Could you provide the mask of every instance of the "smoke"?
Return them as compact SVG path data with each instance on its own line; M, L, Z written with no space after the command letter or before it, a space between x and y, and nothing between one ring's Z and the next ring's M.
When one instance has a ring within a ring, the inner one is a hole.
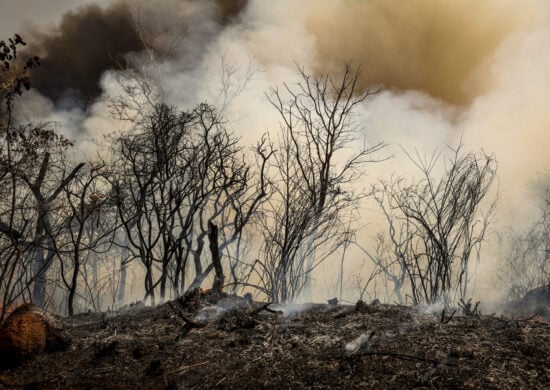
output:
M34 87L43 95L56 102L61 102L65 105L81 104L85 107L101 95L100 78L106 71L120 69L126 66L130 54L141 52L146 47L151 47L162 56L169 58L178 39L183 40L198 30L205 36L212 38L214 26L226 24L232 21L246 4L246 0L212 1L200 2L178 1L152 1L145 3L121 0L113 3L105 8L95 4L83 6L64 14L57 28L44 32L36 33L27 39L32 43L27 51L40 56L42 60L42 67L33 73ZM206 29L199 24L199 20L203 20L208 25Z
M346 0L347 1L326 2L305 18L305 24L314 37L316 54L313 67L321 72L331 71L340 67L345 61L354 60L363 66L365 81L370 84L380 84L388 88L397 88L401 90L420 90L452 104L467 104L488 89L488 70L486 65L501 44L510 34L530 26L536 16L534 7L529 6L530 1L519 4L515 1L499 0L478 1L472 0L459 1L413 0L405 2L397 0L372 0L368 1Z
M451 142L463 134L472 147L481 147L496 154L502 166L515 176L530 176L550 165L544 149L547 140L545 128L550 121L544 106L548 96L549 77L546 72L550 58L545 47L549 34L549 5L541 0L514 1L504 0L445 2L434 0L413 0L405 2L394 0L336 0L323 2L279 0L270 2L255 0L208 1L176 0L143 2L117 0L109 6L87 5L63 15L57 28L26 38L32 44L29 51L41 54L43 66L34 73L34 85L41 94L56 103L68 96L84 103L84 109L111 88L120 65L134 65L145 57L144 47L152 48L166 87L167 99L176 105L211 98L219 85L220 55L227 52L242 67L253 57L260 71L246 90L235 99L233 108L249 121L242 133L256 133L257 126L271 127L275 118L261 97L268 87L281 82L295 80L295 62L314 72L336 74L344 63L352 61L361 67L365 84L379 85L383 92L366 101L362 121L373 138L417 146L429 144L427 150L444 142ZM76 105L74 99L61 107ZM515 179L513 186L524 185ZM520 155L524 163L516 164Z
M544 107L550 94L550 79L547 70L550 57L544 43L550 39L549 6L547 2L539 0L521 2L505 0L446 2L434 0L414 0L405 2L394 0L344 0L323 2L303 1L299 3L281 0L267 4L259 1L252 1L244 18L246 25L231 33L232 40L223 44L244 46L246 51L253 54L271 82L278 82L284 77L292 78L286 70L292 68L295 61L318 73L337 73L343 64L351 60L361 66L365 83L379 85L384 92L367 101L363 124L372 138L399 143L408 148L416 147L428 153L443 142L454 144L463 136L469 148L482 148L489 153L494 153L499 162L502 196L515 199L503 200L503 209L512 214L521 209L515 203L525 203L523 190L530 177L550 166L550 155L544 151L550 140L547 129L550 124L549 112ZM379 174L389 171L387 163ZM402 162L389 163L397 168Z
M104 9L97 5L89 5L70 12L64 15L58 28L49 33L40 33L30 38L31 45L29 51L40 56L42 60L42 65L33 75L34 87L42 94L55 101L69 97L78 99L87 104L101 93L99 82L100 77L106 70L115 68L118 62L122 61L125 53L142 50L143 46L131 22L131 13L126 3L117 3Z
M117 91L118 61L131 66L150 59L145 47L154 48L156 65L163 82L166 102L185 107L201 101L215 102L219 96L220 78L224 64L230 63L237 79L244 80L247 67L252 58L257 70L227 111L229 122L247 143L254 143L266 129L278 130L278 118L262 96L270 86L296 82L296 63L317 74L337 74L345 63L351 61L362 68L363 83L377 85L382 92L369 98L356 117L371 142L381 140L428 154L445 143L454 145L463 137L467 149L482 149L495 155L499 163L500 195L498 220L502 226L512 222L520 226L532 221L539 204L530 200L529 183L539 177L537 194L544 193L550 161L549 145L550 111L546 108L550 97L550 16L550 4L544 0L474 0L452 1L430 0L301 0L255 0L213 1L184 0L124 1L119 0L106 7L94 5L79 8L63 16L58 27L27 39L43 58L44 66L34 74L35 85L40 93L57 104L41 102L58 118L68 118L76 128L72 134L81 137L94 137L117 128L107 109L105 97ZM399 148L389 150L396 158L375 166L370 166L365 188L379 177L386 178L393 172L407 176L413 172ZM332 286L338 272L327 265L325 271L316 281ZM364 246L373 232L384 228L373 223L358 236ZM484 260L479 272L480 279L494 270L494 264ZM75 107L75 95L85 105L79 121ZM373 209L365 209L365 219L372 220Z

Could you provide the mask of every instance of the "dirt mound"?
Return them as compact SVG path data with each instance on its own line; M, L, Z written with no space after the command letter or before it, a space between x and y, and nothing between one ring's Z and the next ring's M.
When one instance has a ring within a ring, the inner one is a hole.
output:
M550 325L532 320L513 320L491 316L438 313L429 314L414 308L379 304L351 306L318 304L286 306L265 304L227 295L219 297L196 294L191 297L152 308L143 307L120 314L113 313L81 315L64 319L66 330L74 341L69 351L40 355L32 364L0 373L0 381L6 388L32 386L39 389L62 388L152 388L192 389L213 388L419 388L545 388L550 381Z
M4 368L15 367L34 358L39 355L47 351L52 351L61 349L67 345L67 340L62 333L63 327L61 321L53 314L39 308L32 304L23 304L14 310L7 318L0 330L0 368Z

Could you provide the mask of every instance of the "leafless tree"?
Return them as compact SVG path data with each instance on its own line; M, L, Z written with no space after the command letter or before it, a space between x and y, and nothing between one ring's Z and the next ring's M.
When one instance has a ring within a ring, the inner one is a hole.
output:
M215 225L223 241L218 243L219 254L239 238L244 227L250 220L266 195L266 182L262 173L265 169L265 163L261 163L259 179L255 181L251 167L245 161L237 139L227 129L214 108L202 103L190 112L178 112L175 108L160 104L141 122L137 122L133 131L120 137L117 141L117 153L121 158L118 164L120 170L115 185L119 202L119 213L134 255L144 264L146 298L154 299L157 285L162 301L166 294L169 280L174 294L182 294L188 276L188 260L193 259L195 276L191 286L197 286L217 267L211 262L204 270L204 240L212 230L211 225ZM258 155L268 159L269 155L260 144L257 149ZM158 266L161 275L155 278L155 270Z
M32 146L36 157L40 162L39 166L32 169L17 172L21 179L28 187L33 196L37 213L35 233L32 245L33 257L33 274L34 284L32 301L37 305L44 306L46 294L46 273L51 264L56 252L54 242L56 236L59 232L58 226L54 225L55 212L63 207L59 198L61 193L75 177L79 170L83 167L85 163L79 163L67 172L67 163L64 159L63 153L69 147L73 145L49 130L39 129L41 135L37 136L34 128L30 136L34 138L33 143L40 139L42 144ZM32 153L28 148L26 153Z
M490 200L486 212L482 212L482 203L490 194L491 187L496 177L496 162L494 158L483 153L463 153L460 146L452 151L451 157L443 159L441 152L437 152L427 159L423 159L417 154L415 158L407 154L411 162L417 166L421 177L418 181L408 184L404 178L395 178L388 182L382 182L374 188L373 194L387 220L389 229L388 235L394 255L407 276L411 291L413 303L433 303L440 300L450 303L468 295L469 266L472 256L477 255L486 235L495 209L495 200ZM434 178L435 171L442 160L444 164L442 177Z
M19 127L16 123L14 115L14 103L17 97L30 88L30 78L28 70L37 66L39 62L38 57L32 57L22 66L18 57L18 48L26 43L17 35L7 41L0 41L0 193L0 323L3 318L9 306L26 292L33 277L28 272L28 264L23 254L27 238L31 229L30 223L20 217L24 212L28 194L26 191L20 191L21 183L17 173L20 167L28 163L28 159L17 150L17 142L19 138Z
M370 145L360 141L361 133L354 119L354 110L374 92L359 85L360 71L347 65L341 75L334 77L327 75L318 77L309 75L303 68L298 67L300 82L294 85L284 84L282 90L273 87L266 96L281 118L281 133L277 147L278 153L274 160L273 169L277 190L266 211L263 230L264 242L261 277L265 286L272 292L272 299L284 301L293 300L303 290L308 299L311 295L311 271L324 259L346 241L350 233L347 227L351 208L355 207L362 194L354 193L351 185L364 173L365 163L379 161L374 155L385 146L382 142ZM356 153L349 151L359 143Z
M547 200L543 208L541 217L525 231L511 229L500 236L499 240L501 251L499 276L506 286L507 299L518 300L524 297L526 293L532 289L550 284L550 206Z
M367 299L370 301L377 299L378 295L377 286L377 282L380 278L379 277L382 272L382 270L378 268L370 268L369 272L365 270L367 262L362 262L358 270L355 271L352 275L352 283L359 294L358 300L364 301ZM370 287L372 283L374 286Z
M143 263L145 270L145 284L146 298L150 296L154 303L154 289L166 276L170 248L164 248L169 244L170 224L174 224L183 199L188 197L193 190L194 183L188 179L180 184L181 176L190 172L189 161L179 159L180 154L188 155L190 148L183 143L189 132L191 117L185 113L178 113L169 107L160 104L147 116L141 122L137 122L132 132L118 138L114 152L120 157L117 162L118 170L113 180L118 205L119 215L134 254ZM153 269L156 264L163 264L163 278L153 281ZM186 226L177 227L184 230Z
M39 65L38 57L31 57L21 66L17 66L15 62L17 58L16 49L18 44L25 44L17 34L14 39L9 40L9 45L1 42L1 58L3 62L2 83L2 110L3 118L1 124L3 145L1 152L0 167L4 188L9 194L9 201L1 211L3 215L0 224L0 230L13 250L14 259L25 266L32 262L28 283L33 282L32 300L36 305L44 306L46 295L46 275L55 254L53 242L57 229L57 212L60 208L59 197L84 164L80 163L73 164L68 159L67 151L72 147L72 143L57 133L50 124L17 124L14 118L13 103L15 98L31 86L28 70ZM24 276L28 272L18 269L19 274ZM10 274L16 270L12 267L8 267ZM3 292L11 295L9 288Z
M81 267L88 261L97 262L97 255L107 253L111 248L115 232L118 227L116 213L110 212L113 208L111 188L105 176L105 163L94 164L90 163L86 169L81 170L73 182L63 190L66 203L65 220L63 226L64 234L58 234L55 243L57 256L60 260L61 270L60 274L63 282L68 291L67 308L69 316L74 314L74 300L78 286L78 279L82 273ZM93 268L98 268L96 263Z
M194 109L178 112L186 115L185 123L176 130L162 127L162 121L179 110L164 104L163 76L156 59L158 54L151 43L155 38L155 32L143 24L138 14L135 27L148 56L133 59L130 64L120 64L123 71L118 73L122 94L109 98L113 117L127 122L141 134L139 139L133 135L122 134L117 141L119 147L136 151L134 157L123 152L123 160L129 161L147 155L147 160L154 161L161 147L176 149L164 151L166 161L172 164L172 172L166 177L159 176L154 167L142 167L137 170L126 170L125 177L149 176L151 180L118 183L124 202L125 240L121 245L127 249L121 268L121 280L127 264L134 259L154 258L152 251L140 249L135 245L149 236L142 234L149 230L158 241L152 240L147 246L156 248L157 260L145 265L146 273L158 267L162 277L158 280L161 298L163 297L169 280L175 296L184 292L187 282L193 288L200 285L214 269L214 263L205 263L204 244L210 230L208 226L212 222L218 229L219 251L233 260L229 266L231 279L236 276L236 262L229 249L235 245L239 250L244 228L254 219L258 208L267 196L266 163L261 161L271 155L261 144L252 153L259 159L257 167L247 163L245 157L252 155L243 151L238 139L228 131L223 116L233 100L242 93L256 72L252 59L243 69L225 53L220 58L220 88L216 91L215 107L208 104L199 104ZM166 139L147 152L141 153L139 144L151 142L145 138L161 132L179 134L172 139ZM149 212L156 215L164 209L164 223L142 217ZM146 211L147 199L155 199L155 206ZM151 290L155 284L151 280L145 290ZM194 276L187 270L189 263L193 266ZM162 118L158 114L163 110L168 114ZM144 220L150 227L139 227Z
M386 235L379 233L376 237L376 243L375 252L372 253L355 241L352 243L356 246L367 256L368 262L372 264L373 268L371 275L383 277L382 282L385 292L385 296L391 301L394 297L397 304L405 304L403 289L405 285L407 275L406 270L399 261L399 257L395 255L394 242L388 239ZM363 284L365 291L368 287L368 283ZM372 282L373 278L369 277L366 282Z

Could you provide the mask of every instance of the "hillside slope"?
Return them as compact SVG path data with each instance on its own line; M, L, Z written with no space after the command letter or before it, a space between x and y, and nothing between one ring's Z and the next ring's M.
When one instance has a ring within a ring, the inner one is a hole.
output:
M0 372L0 387L9 388L30 387L40 389L65 388L172 388L176 389L211 388L439 388L460 387L483 388L543 388L550 383L550 325L542 319L511 320L492 316L477 316L426 314L415 308L385 305L315 305L286 307L266 306L231 296L220 298L202 296L188 301L176 301L154 308L133 306L118 314L86 314L64 319L65 331L73 342L66 351L43 355L19 368Z

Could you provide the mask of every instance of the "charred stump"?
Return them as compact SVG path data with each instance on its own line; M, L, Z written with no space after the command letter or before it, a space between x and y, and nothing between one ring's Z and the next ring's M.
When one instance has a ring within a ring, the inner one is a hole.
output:
M210 245L210 249L212 257L212 263L214 267L215 272L215 276L212 288L214 292L222 293L223 288L224 284L224 275L219 252L218 239L218 227L209 220L208 227L209 225L209 231L208 233Z

